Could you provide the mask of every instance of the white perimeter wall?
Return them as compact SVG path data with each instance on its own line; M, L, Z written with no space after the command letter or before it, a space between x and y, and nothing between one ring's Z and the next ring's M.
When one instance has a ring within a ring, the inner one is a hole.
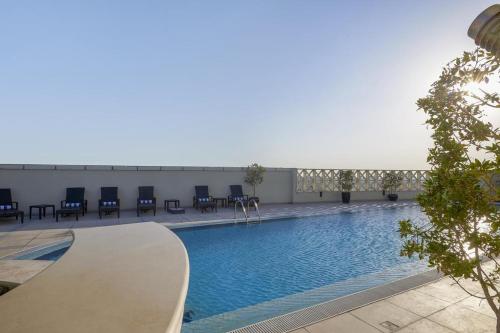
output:
M138 186L154 185L158 206L162 206L164 199L175 198L181 200L181 206L187 207L191 205L195 185L208 185L211 195L215 197L226 197L229 193L229 185L242 184L246 194L251 195L251 188L243 182L246 168L190 167L137 167L103 166L27 165L0 165L0 188L12 188L13 200L20 202L20 208L27 212L28 206L33 204L50 203L59 206L59 202L65 198L65 188L70 187L85 187L89 210L95 211L100 194L100 186L119 186L119 195L123 209L135 209ZM296 193L296 169L268 168L264 176L264 181L257 189L257 194L263 203L277 203L324 202L341 201L341 196L339 192L324 192L322 197L317 193ZM352 200L383 200L384 198L380 192L352 192ZM415 199L416 192L398 192L401 199Z

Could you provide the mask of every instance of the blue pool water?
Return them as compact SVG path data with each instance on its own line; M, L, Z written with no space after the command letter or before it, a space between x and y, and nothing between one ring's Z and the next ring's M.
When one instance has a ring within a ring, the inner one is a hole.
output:
M399 256L401 242L398 231L398 220L409 218L415 221L425 221L425 216L416 204L401 208L374 208L351 213L347 212L330 215L279 220L248 225L244 224L217 226L174 230L187 247L190 263L190 275L189 290L185 308L185 323L182 332L223 332L280 314L280 308L288 312L367 288L418 273L428 269L425 263ZM233 320L236 327L227 326L228 318L239 318Z
M64 242L58 244L29 251L23 254L18 255L13 259L24 260L47 260L56 261L68 250L70 246L70 242Z
M50 260L55 261L59 259L68 249L70 247L63 247L65 248L58 249L48 253L41 255L40 256L35 258L35 260Z

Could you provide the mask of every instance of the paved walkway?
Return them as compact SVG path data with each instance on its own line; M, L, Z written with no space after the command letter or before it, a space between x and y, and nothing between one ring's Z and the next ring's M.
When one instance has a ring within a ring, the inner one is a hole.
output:
M420 332L424 333L469 332L494 332L496 323L495 316L485 301L481 302L467 294L449 279L445 278L436 282L403 293L295 331L292 333L337 333L376 332ZM169 227L181 227L197 225L205 221L215 223L234 218L234 210L230 208L219 208L217 213L202 213L189 207L184 215L172 215L159 210L157 215L145 214L138 218L133 211L124 211L121 218L107 217L99 220L95 213L91 212L76 222L74 218L62 219L57 224L53 218L26 220L24 224L11 220L0 219L0 277L10 274L7 270L12 269L12 264L1 258L23 250L64 240L71 238L69 231L74 228L82 228L149 221L155 221ZM333 213L346 210L355 211L361 209L370 209L382 207L416 205L411 201L402 201L395 203L385 202L376 202L353 203L346 205L339 203L261 205L261 214L263 218L271 218L291 216L306 216ZM467 282L468 287L476 293L480 293L479 287L474 282ZM32 275L34 270L24 268ZM255 217L255 211L250 214Z
M332 318L292 332L293 333L368 333L387 332L410 333L448 333L459 332L468 333L495 332L496 322L496 317L487 303L469 295L465 292L449 278L444 278L438 281L371 304ZM468 289L481 296L480 288L476 283L469 281L464 281Z

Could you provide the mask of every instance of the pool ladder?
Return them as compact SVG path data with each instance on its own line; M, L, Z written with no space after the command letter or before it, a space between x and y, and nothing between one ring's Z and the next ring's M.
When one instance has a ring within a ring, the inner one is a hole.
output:
M258 217L258 223L261 223L261 218L259 208L257 203L254 199L250 199L247 204L247 208L246 209L244 203L242 200L238 200L235 202L234 209L234 216L235 222L236 224L237 212L237 208L238 204L240 204L245 217L245 221L247 224L251 222L249 219L250 203L252 203L256 210Z

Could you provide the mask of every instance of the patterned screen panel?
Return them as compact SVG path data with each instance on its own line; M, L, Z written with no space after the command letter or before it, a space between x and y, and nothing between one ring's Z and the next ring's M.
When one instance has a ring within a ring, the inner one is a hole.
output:
M423 170L397 170L393 171L383 170L352 170L353 174L353 186L352 191L382 191L382 185L385 173L394 172L401 177L402 181L401 186L397 189L400 191L419 191L423 190L424 183L427 176L427 171ZM342 170L338 169L297 169L297 192L333 192L340 191L339 176Z

